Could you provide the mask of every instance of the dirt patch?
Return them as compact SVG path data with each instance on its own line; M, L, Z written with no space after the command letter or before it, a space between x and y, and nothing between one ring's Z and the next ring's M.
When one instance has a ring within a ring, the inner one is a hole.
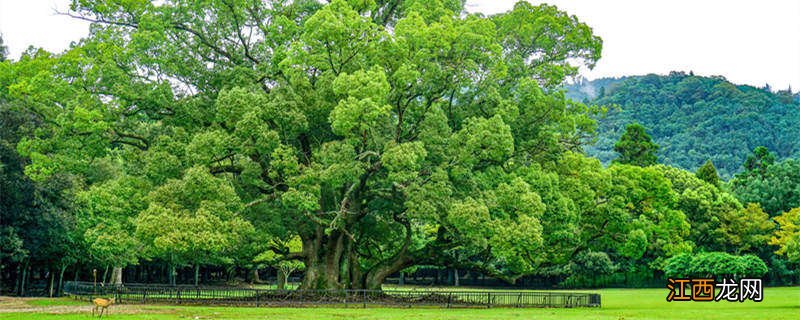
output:
M26 302L34 299L26 298L4 297L0 296L0 313L6 310L19 309L23 309L31 306Z
M94 308L91 302L88 302L84 305L65 305L43 306L32 306L30 302L41 298L0 297L0 314L5 313L44 313L55 314L82 313L91 314ZM159 309L149 308L145 306L137 305L112 305L108 311L112 314L138 314L144 311L148 313L171 313L170 309Z

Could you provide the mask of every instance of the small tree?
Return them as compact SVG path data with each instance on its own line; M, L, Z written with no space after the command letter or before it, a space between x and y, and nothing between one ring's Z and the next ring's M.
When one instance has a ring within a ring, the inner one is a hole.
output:
M789 260L793 262L797 262L800 261L800 208L795 208L776 217L773 219L779 224L779 228L774 234L770 242L770 244L778 246L780 248L775 253L782 255L786 255Z
M298 260L292 258L292 255L296 255L302 251L302 242L300 238L295 236L288 240L273 239L271 242L272 249L266 251L258 255L254 260L255 263L261 263L275 267L278 271L276 286L278 290L284 290L286 286L286 282L291 274L296 271L305 269L305 264Z
M304 269L305 265L302 261L294 260L281 260L277 265L282 277L283 281L279 281L277 285L277 290L284 290L286 283L293 272Z
M628 124L625 131L618 141L614 146L614 151L619 152L619 157L613 161L615 163L628 164L642 167L657 164L657 159L656 152L659 147L646 132L645 128L638 123Z
M716 168L710 159L709 159L697 170L695 174L698 178L711 184L719 188L720 186L720 179L718 174Z

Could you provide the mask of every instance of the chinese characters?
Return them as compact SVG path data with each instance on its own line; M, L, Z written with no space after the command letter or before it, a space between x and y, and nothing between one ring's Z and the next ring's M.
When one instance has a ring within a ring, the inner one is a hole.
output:
M738 283L733 279L723 278L721 283L716 283L714 279L709 278L691 279L681 278L675 279L669 278L668 283L666 287L670 290L666 298L667 302L678 301L718 301L743 302L747 300L758 302L763 301L763 288L761 279L752 279L744 278L739 280Z

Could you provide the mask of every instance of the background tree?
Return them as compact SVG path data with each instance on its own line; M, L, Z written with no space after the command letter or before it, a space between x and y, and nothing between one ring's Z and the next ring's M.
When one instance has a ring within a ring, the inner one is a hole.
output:
M711 160L707 160L700 168L698 168L695 174L700 179L707 182L712 185L719 188L720 186L720 179L715 166L714 165Z
M775 161L775 155L769 151L766 147L760 146L755 148L751 154L747 158L743 165L746 174L758 175L758 176L763 178L769 166L773 165Z
M58 173L45 180L34 181L25 174L24 169L30 160L16 151L19 142L39 125L47 120L28 109L26 104L10 95L6 85L11 75L12 61L0 61L0 244L0 291L26 294L32 271L49 275L45 285L50 294L59 290L66 268L73 265L79 254L79 239L76 235L75 220L72 214L72 200L75 188L81 184L76 177L67 173Z
M749 203L743 209L735 211L727 211L722 214L720 218L721 222L719 233L731 247L727 249L736 254L748 252L755 253L762 253L764 244L768 242L771 234L775 228L775 223L769 219L769 215L760 208L759 204Z
M779 227L770 241L770 244L778 246L777 254L784 255L791 261L795 262L800 261L800 208L795 208L775 217L774 220L778 223Z
M656 151L658 150L659 146L653 142L651 138L646 132L644 127L636 123L628 125L619 140L614 146L614 150L619 154L618 158L613 161L617 163L634 165L639 166L646 166L653 165L657 163Z
M170 180L150 193L147 197L148 206L137 218L135 222L137 235L145 242L147 258L157 257L169 263L171 284L175 284L174 274L176 266L190 265L194 267L194 281L196 286L199 281L199 265L207 263L221 264L230 258L230 254L252 230L252 226L240 217L241 202L233 189L222 180L214 177L204 167L195 167L188 169L181 180Z
M83 237L87 250L95 261L103 267L113 266L110 283L118 285L122 283L122 269L128 265L137 264L142 246L134 234L135 230L134 221L140 212L146 208L145 196L151 187L144 179L123 175L113 179L91 186L88 190L78 193L76 201L77 212L76 217L80 229L84 232Z
M770 161L766 158L765 162L754 159L753 163L763 163L766 167L761 174L761 165L755 166L756 170L743 172L729 182L730 189L742 203L750 202L757 203L771 216L775 216L796 207L800 206L800 161L793 159L788 159L776 164L766 165Z

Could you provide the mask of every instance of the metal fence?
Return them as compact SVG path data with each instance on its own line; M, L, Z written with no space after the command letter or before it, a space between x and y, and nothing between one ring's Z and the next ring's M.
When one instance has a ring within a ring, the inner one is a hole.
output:
M63 293L78 299L90 300L96 297L116 297L118 303L143 304L151 303L164 304L260 306L314 306L321 305L347 307L385 306L404 307L429 306L452 307L483 307L487 308L500 307L600 307L601 303L600 295L592 293L574 293L558 291L546 292L520 291L482 291L404 290L286 290L240 288L236 287L178 286L139 284L128 284L117 286L102 286L84 282L66 282Z

